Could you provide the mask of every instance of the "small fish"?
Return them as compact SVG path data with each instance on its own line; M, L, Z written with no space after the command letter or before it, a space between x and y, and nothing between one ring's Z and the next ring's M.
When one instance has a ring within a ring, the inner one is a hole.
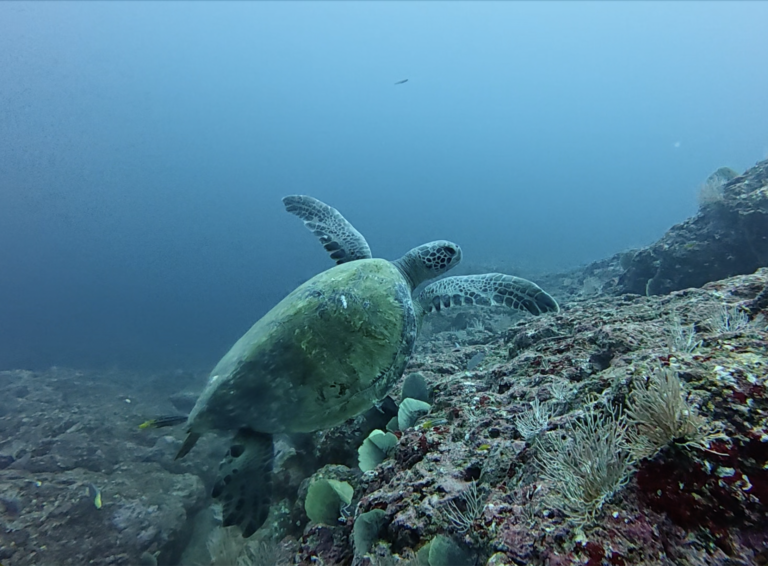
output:
M88 497L92 500L94 505L97 509L101 509L102 503L101 490L92 483L87 485L87 493Z
M187 416L166 416L164 417L159 417L155 419L150 419L139 425L139 429L154 428L160 428L178 425L187 422Z
M427 420L420 425L424 429L428 429L448 423L447 419L443 418L436 418Z
M466 364L466 368L468 371L472 371L480 365L484 359L486 355L484 352L478 352L469 359Z
M480 451L487 451L492 447L488 444L483 444L478 447L479 452Z
M398 81L393 84L397 85L403 84L407 82L408 82L409 79L405 79Z

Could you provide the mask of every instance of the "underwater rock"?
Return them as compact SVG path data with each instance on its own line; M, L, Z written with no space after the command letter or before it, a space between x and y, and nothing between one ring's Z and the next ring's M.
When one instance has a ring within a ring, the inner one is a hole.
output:
M169 435L165 435L158 438L154 445L141 459L145 462L157 462L167 468L172 468L174 463L173 457L178 451L182 444L181 440Z
M199 396L200 391L185 391L177 392L169 396L170 403L179 411L184 414L189 414L194 406Z
M174 446L181 440L165 436L169 433L141 431L137 426L149 416L170 412L163 398L146 391L144 381L132 374L89 372L52 368L46 372L0 371L0 385L28 390L26 397L3 396L4 415L0 416L0 553L3 566L48 565L133 565L148 560L145 551L164 564L175 563L191 527L186 514L195 511L207 497L204 481L210 481L221 447L212 437L210 444L204 438L201 451L189 462L173 462ZM95 504L90 486L101 492L101 509ZM151 454L162 464L143 462ZM184 473L193 467L196 475ZM216 452L216 458L209 458L212 450Z
M0 470L4 469L10 466L14 461L14 457L10 455L4 454L0 454Z
M79 468L62 472L31 474L27 471L9 469L0 471L0 499L12 503L17 512L9 513L7 508L0 516L6 528L0 530L0 548L15 548L13 560L8 563L14 566L29 566L41 564L74 565L140 564L142 553L158 554L160 564L170 564L176 561L188 534L188 514L199 508L206 495L202 480L189 474L170 475L155 464L133 464L106 476ZM98 486L102 496L102 508L95 507L88 494L90 484ZM26 538L20 538L13 533L26 533Z
M438 535L447 536L479 553L477 564L612 564L658 566L661 558L682 566L726 564L730 557L739 557L739 564L760 564L768 554L768 530L764 527L768 509L768 432L764 425L768 413L768 321L765 306L754 313L746 307L763 303L757 298L768 281L768 268L755 273L709 283L701 289L674 292L665 297L603 296L571 303L559 315L526 321L487 345L488 356L482 370L470 374L460 368L470 349L456 344L453 332L436 333L412 360L407 371L421 371L435 390L429 425L402 432L393 457L360 478L357 517L377 509L386 510L387 524L373 550L384 548L403 559L419 553ZM558 507L556 492L537 464L538 446L525 443L513 423L538 398L547 408L548 430L565 435L590 406L623 406L637 381L648 377L657 365L674 367L684 385L688 400L709 423L721 422L729 442L712 444L710 451L673 445L663 449L655 458L641 461L619 493L604 501L592 521L581 527ZM676 349L676 333L691 324L700 345L694 354ZM483 482L482 500L467 499L460 487L471 481ZM452 520L444 511L455 501L458 514ZM724 308L732 314L727 326L721 321ZM509 360L507 340L517 349Z
M695 216L673 227L656 243L635 253L613 291L615 294L630 293L645 295L666 294L676 290L701 286L707 283L736 275L753 273L756 269L768 265L768 160L760 162L740 176L732 179L723 186L721 197L703 206Z

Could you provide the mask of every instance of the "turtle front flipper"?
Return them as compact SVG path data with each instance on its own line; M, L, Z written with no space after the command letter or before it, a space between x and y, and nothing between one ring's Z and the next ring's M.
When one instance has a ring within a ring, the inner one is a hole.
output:
M338 210L312 197L305 195L290 195L282 199L287 211L304 220L305 224L318 238L332 259L339 264L361 259L368 259L372 257L370 247L365 239L341 214Z
M463 305L504 306L519 310L524 310L534 315L538 315L550 312L559 312L559 307L555 299L534 283L526 279L498 273L491 273L480 275L446 277L429 285L418 295L417 300L425 313L439 311L444 308Z
M243 537L249 537L263 524L269 514L272 477L273 455L273 435L256 432L248 428L241 428L235 436L226 455L220 464L218 473L211 495L222 503L223 511L223 526L239 525L241 529Z

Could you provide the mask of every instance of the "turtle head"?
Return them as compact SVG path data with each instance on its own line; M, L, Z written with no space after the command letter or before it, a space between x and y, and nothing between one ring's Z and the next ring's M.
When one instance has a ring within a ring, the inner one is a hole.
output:
M393 262L401 272L411 286L412 290L422 283L445 273L457 265L461 260L462 254L461 249L457 244L443 240L438 240L421 245L409 251L401 258Z

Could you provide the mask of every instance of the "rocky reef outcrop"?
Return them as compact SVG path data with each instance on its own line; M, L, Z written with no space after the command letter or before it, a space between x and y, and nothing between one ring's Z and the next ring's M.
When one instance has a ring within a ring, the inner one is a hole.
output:
M760 267L768 266L768 161L762 161L741 175L716 187L715 180L726 180L715 173L716 178L708 180L702 188L703 195L699 212L693 217L673 227L655 244L637 251L627 259L625 272L619 279L614 292L648 295L663 294L682 289L701 286L708 282L753 272Z
M604 297L567 304L561 313L521 322L499 335L477 327L443 332L422 343L408 370L421 373L435 393L431 413L410 429L396 432L400 438L392 454L374 470L357 476L351 510L334 525L319 525L300 518L305 525L295 563L354 564L453 564L431 556L432 541L446 539L466 557L465 564L548 565L748 565L765 563L768 552L768 311L750 312L749 307L768 282L768 268L757 272L662 296ZM354 552L355 521L374 510L382 510L381 524L367 553ZM656 398L648 392L661 386L660 375L671 380ZM482 353L482 363L468 371L466 363ZM675 400L677 411L659 400Z
M166 434L146 435L137 427L148 415L173 411L169 403L158 403L152 379L117 371L102 373L52 368L46 372L0 371L0 461L0 562L4 565L62 565L103 564L126 565L176 564L191 535L191 516L209 504L206 486L218 457L207 452L219 449L215 444L203 445L200 455L189 462L172 461L180 440ZM96 503L92 490L100 491L100 500Z

